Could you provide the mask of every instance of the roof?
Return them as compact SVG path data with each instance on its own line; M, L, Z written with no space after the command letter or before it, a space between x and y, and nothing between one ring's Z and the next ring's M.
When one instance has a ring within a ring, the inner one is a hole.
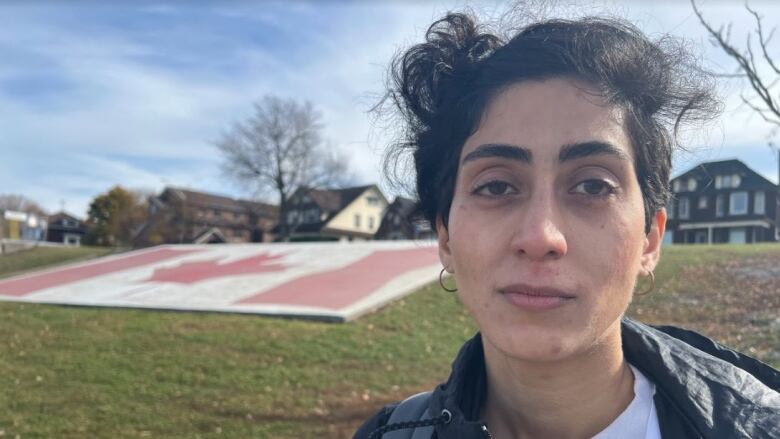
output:
M324 211L331 213L339 212L346 207L367 190L372 189L376 189L379 194L384 197L375 184L360 186L338 189L319 189L302 187L297 192L304 192Z
M769 185L778 186L752 169L739 159L729 159L720 161L704 162L699 164L673 178L675 180L684 177L699 176L712 179L716 175L720 175L728 173L739 172L752 175Z
M204 207L208 207L222 210L238 212L244 212L248 210L259 215L266 216L278 216L278 207L270 204L248 200L235 199L225 196L195 191L187 189L172 187L167 187L162 193L170 192L189 204Z
M405 218L416 212L417 207L417 203L415 200L399 196L398 195L391 205L389 209L393 209Z
M61 211L48 216L48 221L51 223L63 218L79 222L80 222L84 221L74 216L63 211Z

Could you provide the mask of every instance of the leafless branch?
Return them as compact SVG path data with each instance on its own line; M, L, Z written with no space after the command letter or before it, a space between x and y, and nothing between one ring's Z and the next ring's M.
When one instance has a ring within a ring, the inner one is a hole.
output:
M223 156L222 168L224 173L234 180L253 189L258 193L274 193L279 196L280 210L280 222L283 239L292 225L287 224L287 202L294 192L301 187L334 185L339 182L339 177L346 172L346 161L336 164L330 159L329 150L324 144L321 133L320 115L311 104L268 95L254 103L254 114L243 122L235 123L215 144Z
M716 44L730 57L736 62L740 70L762 103L763 107L754 104L745 97L741 96L743 103L759 114L765 121L776 125L780 124L780 108L770 92L771 87L777 83L777 78L768 83L760 75L756 57L752 45L752 39L750 33L746 38L746 53L742 52L730 43L730 24L724 34L724 27L717 31L706 21L696 4L695 0L691 0L691 4L696 15L702 25L707 31ZM767 45L773 34L774 30L765 38L761 16L746 4L746 9L752 14L756 22L756 30L763 57L776 74L780 74L776 65L767 51Z
M780 70L775 64L773 60L769 55L767 51L767 46L773 35L775 29L773 28L768 38L764 37L762 22L761 16L746 3L745 7L754 17L756 22L756 26L760 44L764 57L768 64L769 64L776 74L780 74Z

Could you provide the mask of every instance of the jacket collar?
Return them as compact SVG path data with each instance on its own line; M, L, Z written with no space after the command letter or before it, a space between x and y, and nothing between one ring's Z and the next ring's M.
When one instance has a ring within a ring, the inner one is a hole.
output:
M750 372L766 377L776 383L779 374L771 368L734 351L725 348L698 334L673 328L655 328L624 317L621 327L624 354L629 362L642 371L673 404L670 408L683 418L705 437L780 437L780 394L742 368L746 360L756 367ZM484 437L479 414L486 397L486 376L481 333L477 334L465 343L454 362L449 379L434 390L429 407L436 416L445 408L453 414L451 422L435 427L440 438L460 439ZM721 351L711 352L708 346L714 346Z
M778 383L779 373L767 365L716 343L697 333L670 327L653 327L625 318L622 323L623 350L627 361L642 371L656 386L657 392L665 396L673 406L673 410L704 437L742 437L759 438L780 437L780 393L767 384ZM760 381L759 376L765 379L766 383Z

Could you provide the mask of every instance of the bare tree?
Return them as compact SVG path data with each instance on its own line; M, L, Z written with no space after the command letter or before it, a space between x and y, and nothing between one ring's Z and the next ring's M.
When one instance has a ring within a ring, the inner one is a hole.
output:
M778 178L780 178L780 147L771 140L780 130L780 94L774 89L780 80L780 70L777 64L770 54L768 47L776 28L772 28L767 35L765 31L761 15L746 3L745 8L754 17L755 25L753 32L747 35L744 49L739 49L730 42L731 26L720 26L717 31L711 24L706 21L701 12L697 7L695 0L691 0L692 7L700 22L709 33L714 43L718 46L737 63L737 76L746 78L755 96L747 96L743 93L739 94L742 102L773 127L770 133L768 145L778 160ZM775 239L780 241L780 209L778 209L775 218ZM780 206L780 190L775 195ZM758 44L759 55L756 54L755 44Z
M279 200L279 226L281 238L287 239L291 231L287 220L288 202L291 195L300 187L319 187L346 183L347 160L336 153L333 148L327 147L321 136L320 115L309 102L303 102L267 95L254 104L254 114L242 122L235 123L215 144L224 157L223 168L225 174L259 194L276 194Z
M10 210L36 214L37 215L45 215L44 209L34 201L22 195L16 194L0 194L0 210Z
M775 27L767 34L764 28L761 15L746 3L745 7L754 18L755 26L753 33L748 33L744 48L739 48L732 43L730 38L731 26L721 26L716 30L710 23L706 21L696 4L695 0L691 0L692 7L700 22L708 32L716 45L737 63L737 74L727 75L743 77L747 80L755 96L740 95L742 102L758 114L767 122L774 125L773 131L780 129L780 95L773 89L780 81L780 71L778 65L769 53L768 46L775 32ZM757 56L756 51L761 51Z

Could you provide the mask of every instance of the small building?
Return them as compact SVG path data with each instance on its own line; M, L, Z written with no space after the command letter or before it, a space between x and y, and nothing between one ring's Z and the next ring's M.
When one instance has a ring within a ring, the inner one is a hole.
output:
M0 210L0 239L34 241L44 241L46 237L48 219L45 215L33 212L27 212L11 210Z
M384 212L389 202L376 185L369 185L340 189L319 189L304 187L299 188L290 198L286 215L291 241L348 241L373 239L379 227Z
M668 219L664 242L668 244L697 243L744 243L773 242L777 241L777 202L778 186L751 169L739 160L734 159L703 163L671 180L672 198L667 208Z
M65 245L80 246L82 238L86 234L87 229L83 221L74 216L63 211L50 215L48 223L47 241L65 244Z
M270 242L274 238L272 231L278 220L278 206L259 202L239 199L181 188L166 187L159 196L150 197L147 222L140 228L134 240L137 246L152 245L167 243L231 243Z
M380 240L424 240L435 239L436 235L432 229L428 221L421 217L417 212L417 204L414 200L398 196L388 207L385 213L379 229L376 234L375 239Z

